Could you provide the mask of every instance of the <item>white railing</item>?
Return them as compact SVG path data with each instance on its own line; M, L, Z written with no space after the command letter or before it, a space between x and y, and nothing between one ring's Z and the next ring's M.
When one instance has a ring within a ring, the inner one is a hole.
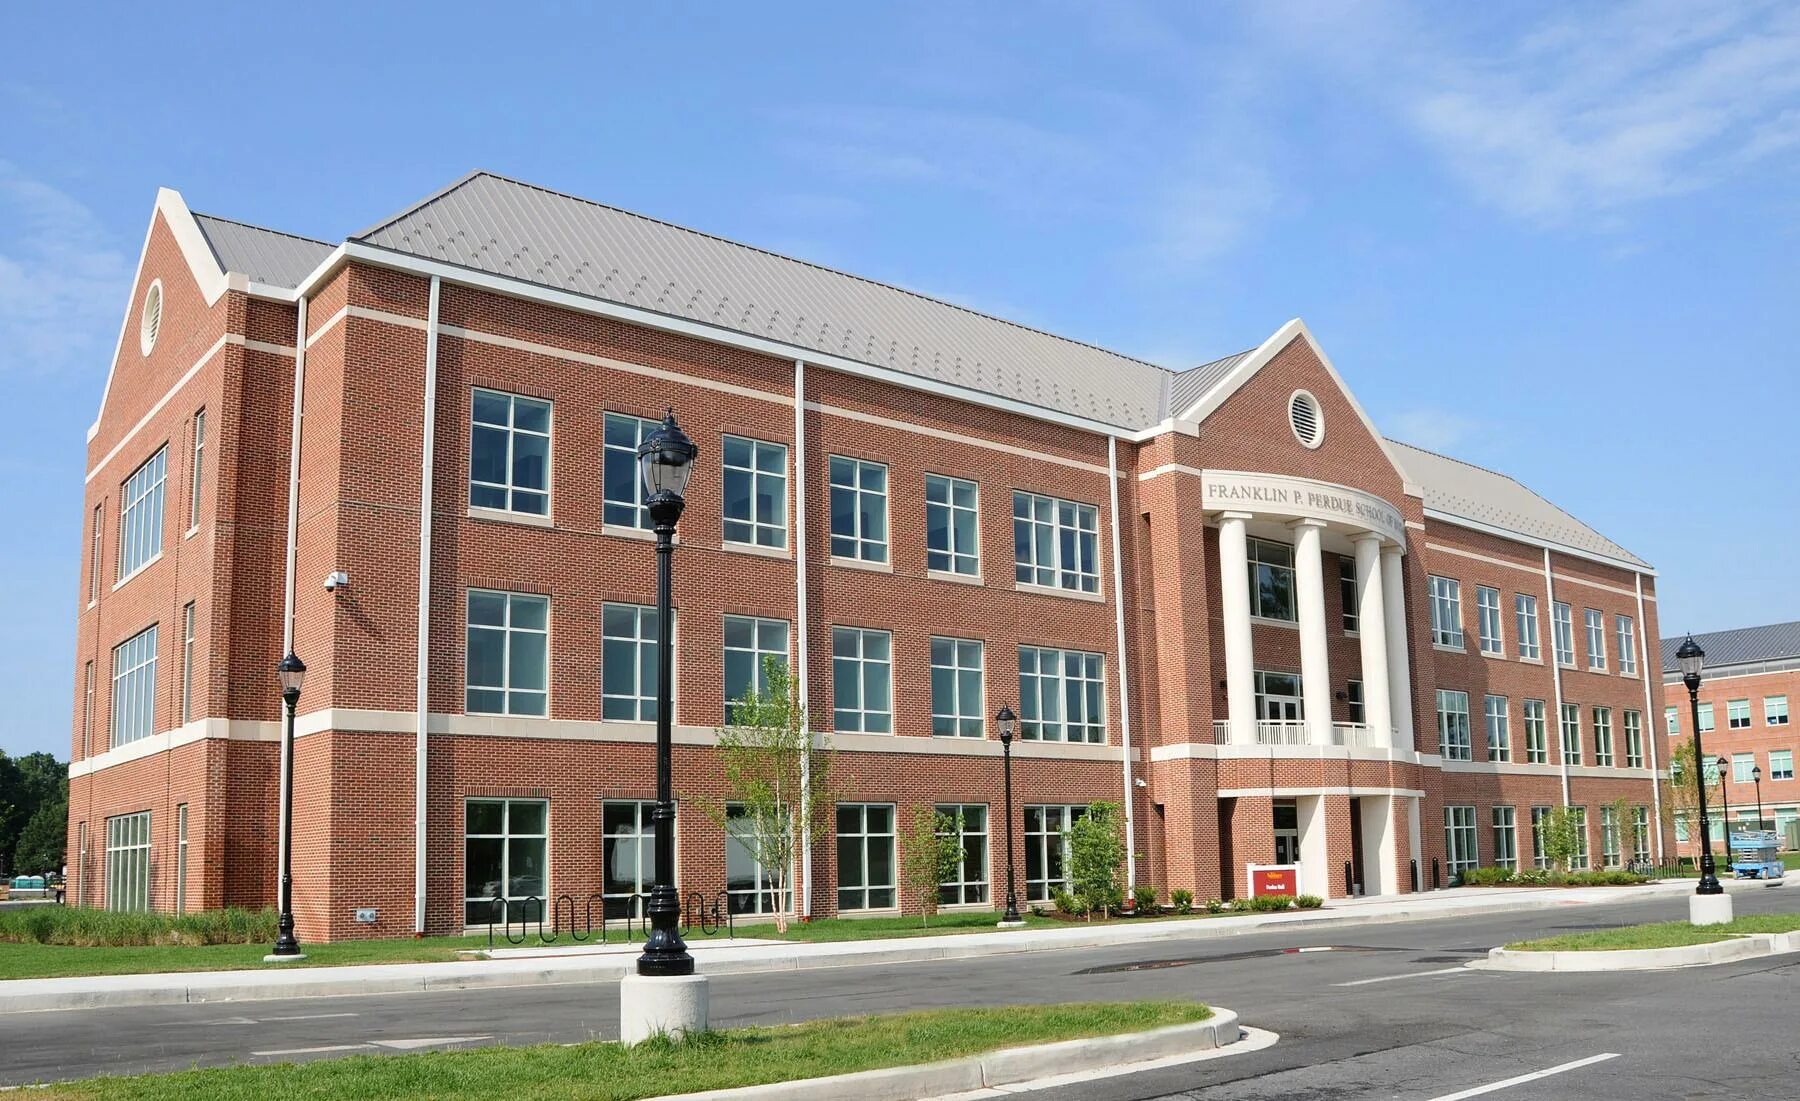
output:
M1334 723L1333 728L1333 744L1339 746L1365 748L1375 745L1375 739L1366 724L1358 723Z
M1307 724L1300 720L1259 720L1256 724L1256 745L1304 745L1309 743Z
M1229 720L1215 720L1213 724L1215 743L1222 745L1231 744L1231 728Z
M1213 734L1215 743L1220 745L1249 744L1268 746L1303 746L1312 744L1309 728L1304 720L1259 720L1254 723L1254 740L1232 737L1231 721L1220 719L1213 722ZM1390 738L1384 741L1364 723L1333 723L1331 745L1349 748L1380 748L1397 743L1398 731L1390 731Z

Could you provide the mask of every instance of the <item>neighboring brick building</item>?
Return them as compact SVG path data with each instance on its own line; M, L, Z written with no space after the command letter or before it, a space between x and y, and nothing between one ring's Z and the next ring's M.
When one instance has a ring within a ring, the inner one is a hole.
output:
M671 406L701 449L676 556L676 793L691 802L724 795L710 743L763 652L796 662L814 728L830 732L842 788L834 837L814 837L798 903L815 915L896 907L894 832L922 802L967 808L970 857L948 900L985 908L1004 902L1001 760L989 717L1004 703L1021 712L1014 795L1020 901L1043 901L1062 875L1060 826L1097 799L1126 802L1135 881L1216 897L1245 893L1249 863L1294 862L1315 894L1406 892L1475 862L1533 861L1532 816L1562 802L1588 808L1593 862L1662 855L1655 743L1644 728L1662 705L1644 639L1657 637L1653 570L1510 478L1381 438L1301 322L1289 322L1256 348L1187 371L1170 371L909 293L486 174L477 174L337 247L191 213L173 191L159 194L113 372L90 438L70 808L74 897L86 904L166 909L268 904L275 893L278 706L274 669L289 640L309 666L295 745L295 905L303 938L451 931L486 917L489 896L628 894L647 875L652 723L653 566L629 454L643 423ZM731 890L740 910L770 905L741 847L690 805L677 839L683 891Z
M1792 849L1800 839L1800 782L1795 779L1794 754L1797 738L1790 720L1790 701L1800 702L1800 621L1693 635L1706 654L1699 693L1699 722L1708 788L1708 818L1716 857L1724 852L1721 844L1724 803L1728 799L1732 825L1753 826L1757 819L1759 794L1763 827L1781 831L1785 845ZM1675 656L1686 635L1661 640L1665 701L1664 730L1670 743L1664 757L1666 767L1676 747L1691 745L1693 719L1687 690L1683 684ZM1687 812L1674 816L1674 834L1682 855L1695 855ZM1730 762L1721 773L1715 762L1722 756Z

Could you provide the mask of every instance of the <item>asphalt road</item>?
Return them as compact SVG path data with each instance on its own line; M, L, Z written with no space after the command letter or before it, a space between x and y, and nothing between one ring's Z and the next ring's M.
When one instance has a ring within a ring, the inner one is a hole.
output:
M1529 936L1685 917L1685 896L1666 896L1633 902L1499 915L1027 954L935 963L872 965L715 978L712 985L713 1024L724 1027L939 1006L1185 997L1235 1008L1247 1024L1278 1032L1281 1042L1259 1053L1101 1080L1033 1095L1047 1101L1171 1098L1295 1099L1357 1098L1441 1099L1518 1076L1604 1055L1615 1057L1500 1090L1502 1101L1530 1098L1778 1098L1800 1096L1800 1017L1793 1008L1800 961L1790 957L1667 973L1532 975L1464 971L1459 965L1497 944ZM452 1047L576 1041L617 1036L617 987L615 982L492 990L0 1015L0 1084L20 1084L88 1076ZM1734 895L1739 913L1800 909L1799 885Z

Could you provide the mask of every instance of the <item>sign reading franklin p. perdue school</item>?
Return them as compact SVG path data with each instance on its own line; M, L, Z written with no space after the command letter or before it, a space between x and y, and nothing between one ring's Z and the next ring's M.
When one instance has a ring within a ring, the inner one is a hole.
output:
M1298 477L1231 471L1203 470L1203 507L1208 510L1235 510L1286 517L1316 519L1373 531L1403 546L1405 542L1404 517L1388 502L1357 489Z

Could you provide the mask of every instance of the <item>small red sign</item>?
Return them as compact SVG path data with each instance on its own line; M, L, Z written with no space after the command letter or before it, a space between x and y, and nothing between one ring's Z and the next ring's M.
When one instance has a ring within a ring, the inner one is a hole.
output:
M1251 871L1251 893L1256 896L1264 896L1268 895L1294 897L1297 893L1297 874L1294 868L1256 868Z

